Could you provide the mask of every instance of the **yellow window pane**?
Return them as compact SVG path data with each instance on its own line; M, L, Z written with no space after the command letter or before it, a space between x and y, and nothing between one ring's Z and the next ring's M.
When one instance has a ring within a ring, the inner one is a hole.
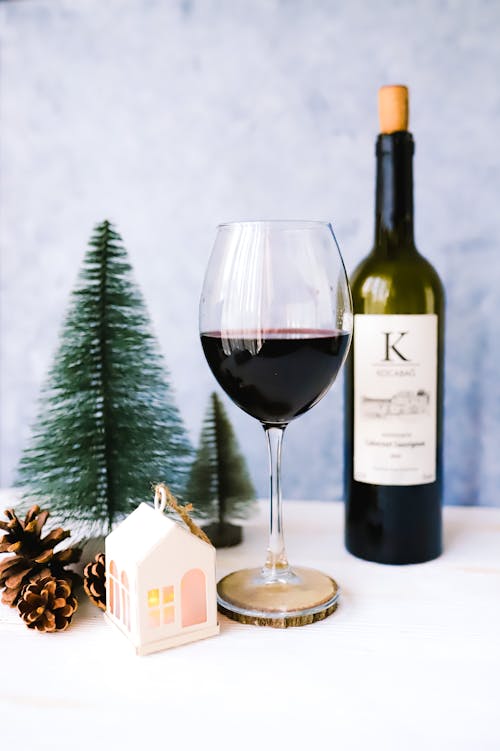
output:
M174 622L175 618L175 610L174 606L168 606L170 607L165 607L163 610L163 623L165 624L169 624Z
M159 589L152 589L148 591L148 605L150 608L153 607L158 607L160 603L159 593Z
M174 588L173 586L169 586L167 587L163 587L162 594L162 596L163 604L167 604L173 602L174 600Z
M160 611L161 610L158 609L154 610L150 610L149 613L149 626L154 628L160 626Z

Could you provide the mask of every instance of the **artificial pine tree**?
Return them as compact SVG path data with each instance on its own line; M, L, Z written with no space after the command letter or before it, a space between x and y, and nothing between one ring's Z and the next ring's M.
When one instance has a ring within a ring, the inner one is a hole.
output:
M62 333L59 347L42 394L41 407L30 446L21 457L17 481L24 486L26 496L40 498L56 518L80 524L79 535L105 534L116 520L127 514L150 493L152 483L163 480L177 493L184 486L189 468L191 449L169 386L162 359L153 335L141 293L132 281L131 268L121 238L107 220L96 227L87 252Z
M199 445L191 470L185 493L186 498L192 501L195 509L214 521L202 528L216 547L226 547L238 544L242 539L242 527L230 523L227 518L243 518L247 516L255 499L255 490L250 479L245 460L240 452L235 434L221 401L216 394L212 392L202 428Z

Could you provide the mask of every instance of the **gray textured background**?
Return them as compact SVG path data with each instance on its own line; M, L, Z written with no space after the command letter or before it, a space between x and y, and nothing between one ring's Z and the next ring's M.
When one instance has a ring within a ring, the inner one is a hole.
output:
M383 83L404 82L411 87L411 127L417 140L416 177L417 243L442 274L448 297L446 396L446 501L454 503L500 504L500 461L499 315L500 266L498 262L500 135L499 49L500 3L483 0L416 1L200 0L27 0L0 3L1 81L1 415L1 485L8 485L35 413L38 390L51 359L62 317L93 225L106 216L116 222L128 248L175 385L178 402L193 441L197 438L208 393L215 386L199 348L196 305L217 222L245 218L304 218L332 220L349 271L368 250L372 239L377 87ZM286 437L284 490L287 497L341 497L341 383L319 405L291 426ZM268 490L262 429L250 418L229 407L260 495Z

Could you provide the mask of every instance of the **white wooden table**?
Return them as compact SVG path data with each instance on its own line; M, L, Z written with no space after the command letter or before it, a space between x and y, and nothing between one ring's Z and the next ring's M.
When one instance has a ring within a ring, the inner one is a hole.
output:
M438 561L406 567L388 567L355 560L342 547L342 505L313 502L289 502L285 504L288 551L292 562L318 567L336 577L344 592L337 612L323 622L296 629L279 630L240 625L221 616L221 636L148 657L136 658L125 639L103 621L100 611L83 601L68 632L53 635L30 632L12 610L0 606L0 749L118 749L310 749L317 748L364 751L462 751L500 751L500 509L445 508L446 552ZM267 507L262 503L258 517L246 528L244 544L218 553L219 574L261 562L266 542Z

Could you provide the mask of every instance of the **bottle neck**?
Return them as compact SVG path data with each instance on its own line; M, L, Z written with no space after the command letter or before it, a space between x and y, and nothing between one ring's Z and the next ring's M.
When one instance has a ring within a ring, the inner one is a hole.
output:
M413 231L413 164L414 142L411 133L403 131L387 134L380 134L377 139L376 148L377 167L376 190L375 254L390 257L395 257L415 251Z

